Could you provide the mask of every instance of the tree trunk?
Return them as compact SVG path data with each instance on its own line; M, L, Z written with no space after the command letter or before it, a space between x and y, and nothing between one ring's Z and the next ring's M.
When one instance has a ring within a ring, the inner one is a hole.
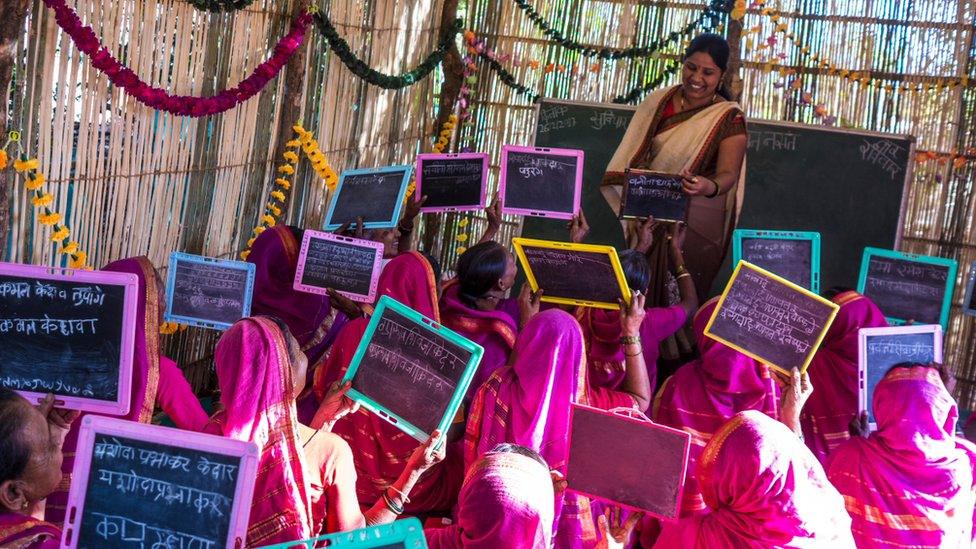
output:
M9 117L8 104L10 85L16 58L17 44L22 35L25 21L29 12L30 0L1 0L0 5L0 143L6 142L8 130L7 123ZM9 176L11 170L2 170L0 174L0 260L4 259L5 255L8 231L10 223L10 186L12 182ZM16 154L12 151L7 151L12 157Z

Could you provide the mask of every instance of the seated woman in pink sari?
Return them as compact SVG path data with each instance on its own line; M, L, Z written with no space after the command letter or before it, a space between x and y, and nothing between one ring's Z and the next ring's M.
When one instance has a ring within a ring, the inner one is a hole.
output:
M190 430L199 430L207 423L208 417L178 365L170 359L160 354L159 326L165 306L162 283L148 257L140 256L110 263L101 270L135 274L138 280L138 296L130 410L124 419L145 423L151 422L155 406L159 406L172 420L177 427ZM80 421L70 431L64 444L63 481L48 500L45 520L57 524L63 524L68 494L70 487Z
M852 529L859 548L951 548L973 547L974 508L976 504L974 469L976 465L976 446L954 434L958 417L957 405L946 388L938 368L917 364L906 364L893 367L877 385L873 397L873 408L878 430L866 438L855 437L839 446L828 458L827 475L843 496L853 522Z
M371 412L361 410L346 417L335 425L333 431L348 442L355 457L358 499L365 506L377 501L403 470L416 446L416 440ZM404 252L392 259L383 271L378 282L378 295L390 297L439 322L436 277L431 263L420 252ZM463 477L463 465L460 454L448 448L445 460L428 470L415 486L405 510L410 513L447 512L454 506ZM358 318L349 322L342 330L324 361L315 371L314 390L320 402L344 375L368 325L368 318ZM317 413L310 426L318 428L324 419Z
M828 481L821 465L793 432L781 423L754 409L737 414L718 430L705 448L696 474L707 508L705 513L672 522L665 528L654 549L771 548L810 548L839 549L855 547L850 531L850 518L845 511L843 498Z
M237 321L218 341L215 354L215 366L221 393L222 410L214 415L206 431L236 439L255 442L262 450L250 516L247 544L251 547L310 538L323 531L336 532L393 521L402 509L402 499L410 490L414 481L436 458L430 451L434 438L410 456L407 468L393 486L396 494L379 502L363 515L355 495L356 480L351 451L341 438L328 432L316 431L298 423L294 398L303 383L307 362L296 340L288 332L285 323L266 317L255 317ZM342 390L327 396L324 403L329 426L354 409Z
M548 466L540 455L531 449L511 444L499 444L476 461L468 472L461 489L456 514L457 522L444 528L425 530L429 549L549 549L552 538L553 512L553 486Z
M61 480L62 445L71 423L77 417L78 413L54 409L54 398L51 394L35 408L24 398L10 389L0 387L0 547L23 549L55 549L60 547L61 527L43 520L45 500L57 487Z
M606 389L587 390L582 331L572 316L558 309L551 309L534 315L521 332L508 364L495 372L476 394L473 401L465 436L465 464L469 468L485 453L500 443L518 444L539 452L553 470L565 475L568 456L567 441L571 404L578 403L605 408L635 407L637 396ZM596 535L588 500L574 495L566 495L555 498L555 547L572 548L595 543ZM645 390L649 390L643 359L638 346L628 346L628 353L634 365L628 364L628 385L643 382ZM625 318L628 323L626 334L635 335L643 317L643 297L635 296Z
M655 422L683 430L691 434L691 450L689 456L688 481L683 492L682 515L702 511L706 508L694 477L695 465L701 452L717 430L739 411L758 410L774 418L778 417L777 407L780 396L768 367L751 358L704 335L704 330L718 303L717 297L705 303L694 317L693 326L700 351L700 358L682 366L662 386L655 400L652 418Z
M514 300L504 298L514 283L516 272L515 258L504 246L493 241L486 241L469 248L458 259L457 278L445 285L441 299L441 316L444 325L482 346L485 353L470 386L469 395L482 385L494 371L506 364L518 334L518 310Z
M848 425L857 414L858 406L858 331L862 328L884 327L888 324L882 312L871 300L854 291L833 291L828 294L834 303L840 305L840 309L811 363L808 370L812 383L816 390L810 397L801 414L801 423L806 444L821 462L825 463L827 456L841 443L849 438Z

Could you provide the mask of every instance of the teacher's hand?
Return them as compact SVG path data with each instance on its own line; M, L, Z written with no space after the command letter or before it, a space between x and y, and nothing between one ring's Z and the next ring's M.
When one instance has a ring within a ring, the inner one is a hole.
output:
M716 192L718 185L713 181L705 177L699 175L695 175L686 169L679 172L683 179L682 184L683 189L689 196L709 196Z

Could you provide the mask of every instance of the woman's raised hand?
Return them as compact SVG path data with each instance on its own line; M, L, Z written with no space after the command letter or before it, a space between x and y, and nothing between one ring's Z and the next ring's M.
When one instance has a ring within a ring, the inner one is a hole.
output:
M337 381L331 385L326 395L311 422L310 426L314 429L320 429L324 427L330 431L336 422L343 417L359 410L360 404L349 398L347 394L352 385L351 380L342 385Z
M685 193L691 196L710 196L718 190L718 185L710 179L703 176L692 174L688 169L683 169L679 174L683 179L682 186Z
M641 326L646 315L645 306L646 296L638 291L632 291L630 303L628 306L621 298L619 302L620 307L621 335L627 337L634 337L639 335Z
M446 457L446 444L442 444L438 447L441 437L442 439L440 430L435 430L424 444L416 448L408 460L407 467L412 470L421 473L440 462Z

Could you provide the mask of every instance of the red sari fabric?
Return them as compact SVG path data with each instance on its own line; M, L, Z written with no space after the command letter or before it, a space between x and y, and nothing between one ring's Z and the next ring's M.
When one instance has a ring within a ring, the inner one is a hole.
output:
M974 508L976 504L974 489L974 464L976 460L976 446L954 435L958 416L956 404L942 383L937 369L920 367L895 368L878 383L873 398L873 408L879 429L867 438L852 439L839 446L828 459L827 469L829 478L843 496L853 522L853 533L859 548L957 548L973 546Z
M3 511L0 515L0 548L11 549L59 549L62 534L61 530L53 524L25 515Z
M135 274L138 280L137 291L139 297L137 307L130 410L124 419L148 424L152 419L154 407L157 403L171 418L180 429L199 430L207 423L208 417L176 363L160 355L159 342L159 324L160 312L163 307L162 298L158 290L156 272L148 257L136 257L113 262L101 269L107 271ZM63 524L76 454L76 450L81 421L81 416L73 424L63 444L64 459L62 465L63 479L57 490L48 496L45 514L45 519L54 524Z
M716 431L737 413L749 410L758 410L774 418L778 417L779 391L768 368L763 364L704 335L704 330L719 301L714 298L701 307L694 317L693 324L701 357L681 367L662 387L654 403L653 418L655 422L683 430L691 434L692 445L689 455L688 481L684 490L682 505L682 516L704 510L705 506L695 478L696 464L701 453Z
M884 327L889 326L882 312L870 299L853 291L837 294L833 299L840 309L811 363L808 372L814 391L806 403L801 413L801 424L806 444L821 462L825 464L828 454L844 441L849 439L848 425L858 412L858 331L862 328Z
M716 432L702 454L697 476L708 509L704 514L681 519L667 526L654 547L658 549L769 548L821 548L828 549L855 548L850 529L850 518L844 510L842 497L828 481L821 465L796 436L784 425L754 409L736 415Z
M357 496L362 507L370 507L399 476L404 469L411 454L421 443L364 408L338 421L333 430L348 442L353 452L357 475ZM378 284L378 295L391 297L440 323L433 268L421 253L409 252L399 255L388 263L380 277ZM445 460L429 469L413 488L406 510L412 513L450 510L454 506L463 477L463 461L453 444L448 448ZM326 358L315 374L314 390L319 401L323 399L330 385L343 377L368 325L368 319L361 318L352 321L343 328Z

